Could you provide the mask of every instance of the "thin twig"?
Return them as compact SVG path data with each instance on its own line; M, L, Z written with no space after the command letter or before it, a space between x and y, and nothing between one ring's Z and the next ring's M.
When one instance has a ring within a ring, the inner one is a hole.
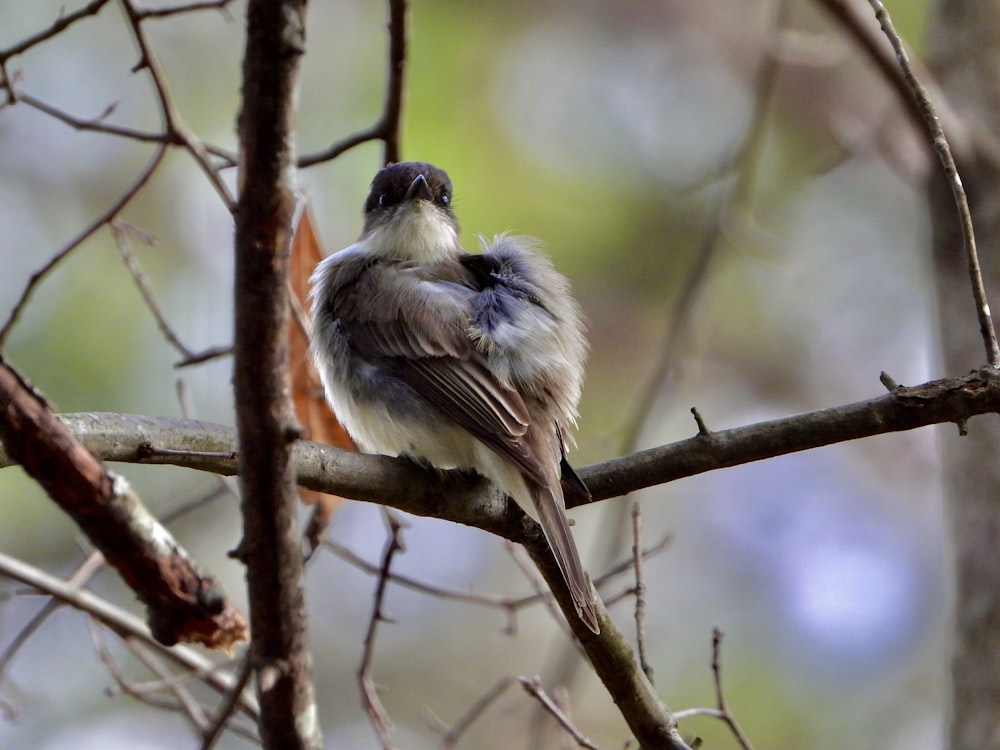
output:
M159 18L165 18L177 15L190 13L203 10L220 10L231 20L232 17L228 14L228 7L235 0L200 0L202 1L159 8L144 8L136 10L136 17L140 20L148 18L154 19Z
M148 308L153 315L161 332L170 344L186 358L192 357L195 353L182 342L170 324L156 297L149 280L145 274L131 245L130 237L134 237L151 246L156 242L154 238L126 222L116 219L111 222L111 231L125 264Z
M442 733L441 750L450 750L456 746L463 735L508 688L515 682L515 678L507 676L501 679L475 701L472 705L453 725L449 727L438 720L438 728Z
M108 648L96 619L92 617L87 620L88 629L94 649L108 673L117 685L120 692L131 697L144 704L163 710L176 711L180 708L176 701L172 701L158 695L158 691L146 691L136 690L132 682L125 676L124 672ZM113 690L107 693L114 695Z
M103 637L95 619L88 619L92 642L102 662L122 693L142 703L155 708L184 714L197 732L203 735L211 729L203 708L184 687L185 683L203 679L205 671L199 670L178 675L170 672L138 639L127 635L123 637L123 642L133 655L147 667L158 679L145 682L133 682L128 679L105 645ZM252 742L259 744L257 735L246 727L231 721L224 728ZM169 691L175 696L173 701L160 696L165 691ZM224 697L228 700L235 694L231 692Z
M894 27L888 12L880 0L868 0L882 29L892 45L907 85L919 108L934 150L938 156L946 179L951 189L958 213L971 286L988 363L993 368L1000 368L1000 346L993 323L979 263L972 217L964 187L948 141L934 107L924 87L916 77L901 39Z
M63 605L55 599L50 599L20 630L0 655L0 680L7 669L10 663L19 651L30 639L51 615ZM104 564L104 556L99 552L93 551L65 583L79 590Z
M373 140L381 140L383 144L383 163L399 162L401 153L399 144L406 57L406 42L407 0L389 0L389 13L388 32L389 40L386 91L381 114L374 124L337 142L320 152L302 157L297 163L301 169L323 162L333 160L350 149Z
M372 677L372 666L374 655L374 647L378 624L386 619L383 612L384 597L390 577L389 574L393 558L396 553L404 550L401 534L403 526L402 520L389 509L384 509L384 516L388 529L388 536L384 550L379 577L374 596L373 607L364 639L362 659L357 675L361 692L363 705L384 750L395 750L396 746L391 739L392 723L378 694L378 689Z
M158 102L165 131L180 142L199 166L229 211L234 212L236 205L236 201L210 161L207 149L183 120L172 96L167 78L158 59L154 53L142 26L143 16L130 0L119 0L128 21L134 39L139 49L140 59L137 69L145 68L149 73Z
M154 675L162 686L161 690L169 691L174 697L181 712L185 715L192 726L197 732L202 733L208 729L208 719L204 709L182 682L174 680L174 676L153 654L146 652L141 643L130 637L125 637L123 642L133 655Z
M504 539L504 546L508 553L532 587L542 599L554 622L556 622L567 636L567 640L575 650L579 651L580 647L578 642L573 638L571 629L563 612L559 607L542 577L536 567L532 564L523 546Z
M115 202L75 237L65 245L44 265L32 274L0 332L0 350L2 350L7 337L40 283L57 265L99 229L114 219L135 196L146 183L159 166L167 149L164 144L159 144L151 159L133 182L118 198Z
M591 750L600 750L600 748L585 736L573 723L570 719L547 694L541 684L540 678L536 676L532 678L524 677L519 677L518 681L528 694L535 698L541 705L577 743L581 747Z
M543 598L537 594L518 597L509 597L498 594L482 593L448 588L424 582L400 573L393 572L389 574L389 581L407 588L439 598L510 610L516 610L539 601ZM381 567L365 560L348 548L330 539L321 542L321 546L358 569L370 574L382 575Z
M713 630L712 645L712 662L711 666L715 688L717 708L721 715L720 717L729 727L737 741L744 750L754 750L753 746L730 711L724 694L721 670L721 646L723 638L723 632L716 626Z
M0 575L20 582L46 595L50 596L80 611L86 612L121 637L130 636L137 638L154 650L183 667L190 670L207 685L221 694L225 694L234 684L230 675L220 672L219 666L189 648L181 646L165 647L154 639L147 625L137 617L88 591L79 589L15 558L0 552ZM245 695L241 700L241 709L256 721L259 711L255 699Z
M390 572L390 581L406 588L439 598L501 609L513 616L521 609L551 599L551 592L545 589L521 596L510 596L453 589L425 582L400 573ZM380 566L364 559L345 546L331 539L324 539L320 546L355 567L371 575L380 575ZM616 563L593 581L598 590L614 578L632 570L634 566L632 555ZM655 544L641 550L642 559L647 559L666 550L673 538L668 534ZM512 624L506 629L511 633L516 627ZM607 603L615 601L613 596ZM633 593L631 586L627 591Z
M244 657L235 685L225 696L218 709L210 725L204 733L201 750L211 750L226 728L231 725L230 720L238 707L240 700L253 672L252 663L247 653Z
M116 103L109 106L97 117L83 118L73 115L42 100L35 96L22 91L17 91L17 100L58 120L78 131L101 133L144 143L156 143L174 146L184 146L184 141L173 131L160 132L144 131L103 121L115 110ZM205 151L218 159L217 169L235 166L237 162L236 154L213 144L204 144Z
M647 658L645 635L645 585L643 579L641 536L642 508L640 501L636 500L632 502L632 520L633 542L632 547L635 578L635 614L637 650L641 668L651 683L655 684L653 669Z
M22 53L42 42L46 41L56 36L67 28L83 18L95 15L107 4L108 0L91 0L93 1L73 12L60 16L51 26L44 30L21 40L16 44L4 50L0 50L0 64L4 63L12 57Z

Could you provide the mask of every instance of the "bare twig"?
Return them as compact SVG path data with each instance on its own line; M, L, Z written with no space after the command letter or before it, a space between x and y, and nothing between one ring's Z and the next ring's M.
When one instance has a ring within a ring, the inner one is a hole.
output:
M150 682L134 682L129 680L105 644L103 636L95 620L91 618L88 623L93 644L102 662L122 693L142 703L158 709L184 714L197 733L204 735L210 731L209 721L203 708L184 685L201 677L197 671L179 675L172 674L163 663L144 647L143 643L133 636L127 635L122 637L123 642L136 659L145 665L158 679ZM260 744L256 734L241 724L231 721L223 728L248 740ZM161 696L164 692L173 693L174 701ZM233 693L224 695L224 700L232 699Z
M181 646L165 647L154 638L149 629L140 619L90 592L69 584L15 558L0 552L0 575L20 582L41 593L52 597L80 611L87 613L121 637L134 637L176 664L191 671L193 676L224 696L234 684L233 678L220 670L219 666L191 649ZM240 704L241 710L252 718L257 718L258 708L252 697L244 696Z
M198 2L193 2L158 8L144 8L136 10L136 16L138 20L163 18L205 10L219 10L226 14L227 18L232 19L228 14L228 6L232 4L235 0L202 0Z
M564 731L572 737L578 746L592 750L600 750L600 748L585 736L573 723L570 719L547 694L542 687L540 679L538 676L531 678L519 676L518 681L527 693L536 699L545 710L557 721Z
M641 668L651 683L655 684L653 667L648 663L645 639L645 585L643 579L641 536L642 508L641 503L637 500L632 503L633 557L633 564L635 575L635 616L637 649Z
M535 594L519 597L510 597L498 594L484 593L447 588L427 583L400 573L389 572L390 581L404 587L439 598L509 610L517 610L541 600L542 596ZM377 575L382 575L381 566L368 562L346 547L330 539L321 541L321 548L327 549L333 554L366 573Z
M182 146L185 142L173 131L160 132L146 131L104 122L115 108L115 104L110 105L98 117L84 118L77 117L28 93L18 90L16 94L19 102L38 110L62 122L78 131L102 133L144 143L155 143L174 146ZM219 169L236 166L236 156L231 152L218 146L205 143L204 147L207 153L217 158Z
M136 195L156 170L161 162L167 147L160 143L147 165L133 182L109 208L62 248L43 266L33 273L0 332L0 350L2 350L7 337L39 284L57 265L99 229L116 217L121 211Z
M12 368L0 358L0 401L6 405L0 414L0 436L10 453L76 523L147 606L152 630L168 646L181 640L229 650L236 641L247 638L246 622L210 576L203 572L142 504L123 477L112 474L92 454L80 445L34 390L28 387Z
M697 474L871 436L970 419L977 415L1000 412L1000 376L989 369L960 377L901 387L876 398L713 432L580 468L578 472L591 490L594 502ZM406 459L361 454L303 441L293 448L295 469L300 486L364 501L377 502L420 515L438 517L484 529L511 539L521 538L520 517L493 503L489 484L461 472L429 473ZM237 472L236 460L198 455L198 450L227 455L237 450L235 429L207 422L123 414L91 412L58 416L86 447L105 461L174 465L231 476ZM188 455L150 455L148 445L194 451ZM0 445L0 467L13 463Z
M0 655L0 680L7 669L10 663L19 651L31 638L51 615L61 606L60 602L51 598L19 631ZM100 552L92 552L66 582L70 586L80 588L104 565L104 559Z
M515 678L507 676L501 679L473 703L471 707L450 727L437 720L437 727L443 735L440 748L444 750L450 750L455 747L463 735L508 688L515 682Z
M720 717L730 729L743 750L754 750L753 746L730 711L728 707L723 688L721 669L721 646L723 638L723 632L716 626L713 630L712 649L712 662L711 666L715 688L717 708L721 715Z
M428 583L400 573L390 572L390 581L406 588L439 598L501 609L510 613L515 613L521 609L551 599L551 594L546 590L540 591L536 589L535 593L517 597L452 589ZM367 561L345 546L331 539L324 539L320 546L357 568L371 575L380 575L380 566ZM600 590L607 582L616 577L634 569L634 558L630 555L607 570L594 581L594 586ZM647 559L665 550L671 542L671 535L665 535L659 542L641 550L642 559ZM630 587L629 592L635 591Z
M364 708L382 745L383 750L395 750L396 746L391 739L392 723L378 694L378 689L372 676L372 669L375 639L379 622L387 621L383 611L384 598L389 578L389 574L393 558L396 553L404 550L401 535L403 524L399 517L387 508L383 513L387 524L388 536L383 554L380 573L374 596L373 607L364 639L362 659L357 673Z
M242 661L236 682L230 691L224 697L211 723L204 733L201 750L211 750L227 728L231 727L231 719L239 706L240 700L253 672L252 663L247 654Z
M959 217L969 276L981 333L989 366L995 368L1000 367L1000 350L983 281L976 245L972 216L963 184L948 141L935 109L924 87L915 75L903 42L893 26L889 13L880 0L868 0L882 29L892 45L907 87L916 102L925 125L933 148L941 163L944 175L951 189Z
M196 353L191 356L178 361L174 366L178 369L204 363L216 359L232 356L234 349L232 345L224 345L209 348Z
M572 640L572 632L563 613L555 599L550 594L544 579L532 565L524 549L508 540L504 540L504 545L508 553L524 576L544 603L552 618L566 634L573 648L579 651L579 645Z
M173 345L187 360L196 354L182 342L169 323L137 258L132 248L130 238L135 237L148 245L154 244L155 239L124 221L116 219L111 222L111 231L125 264L148 308L153 315L161 332L171 345Z
M180 708L176 701L172 701L159 695L159 691L137 690L112 655L105 642L99 626L95 619L91 618L87 621L92 644L100 660L109 674L116 684L120 693L129 696L142 703L163 710L176 711ZM106 693L114 696L114 691L110 689Z
M0 50L0 65L5 64L10 58L23 53L35 46L56 36L69 27L84 18L95 15L107 4L108 0L93 0L77 10L66 14L60 14L59 18L50 26L46 29L23 39L16 44L4 50Z
M373 140L383 140L383 163L400 161L399 139L406 57L407 21L407 0L388 0L389 16L388 29L389 41L386 89L382 112L375 124L346 138L315 154L303 156L297 164L303 168L334 159L354 147Z
M157 682L162 686L159 690L168 691L175 697L180 712L184 714L194 729L202 734L208 728L208 718L203 708L193 696L182 681L175 680L173 675L160 661L156 656L146 652L141 643L130 637L123 638L126 646L137 660L138 660L157 678Z
M149 43L142 25L143 18L131 0L119 0L127 19L140 54L140 60L136 69L145 68L149 73L158 102L165 130L174 139L180 142L199 166L227 208L231 212L235 210L236 202L226 185L222 181L216 168L211 164L208 152L203 144L183 120L170 92L169 83L160 63Z

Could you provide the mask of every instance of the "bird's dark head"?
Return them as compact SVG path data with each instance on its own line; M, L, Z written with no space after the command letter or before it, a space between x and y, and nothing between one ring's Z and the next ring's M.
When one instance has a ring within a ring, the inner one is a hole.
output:
M427 262L447 257L460 249L458 238L458 223L451 208L452 186L447 173L431 164L420 162L401 162L384 167L374 177L364 210L365 216L364 228L361 238L372 252L381 255Z

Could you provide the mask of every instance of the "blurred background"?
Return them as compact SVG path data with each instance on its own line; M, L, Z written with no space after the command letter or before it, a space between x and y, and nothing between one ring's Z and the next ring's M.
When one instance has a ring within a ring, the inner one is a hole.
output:
M451 173L465 243L506 230L539 237L570 280L590 322L592 350L574 464L582 465L694 435L693 405L714 430L878 396L880 370L906 385L945 375L938 364L924 180L931 160L896 97L853 42L811 1L456 2L413 0L403 140L403 157L434 162ZM934 432L925 430L866 440L699 476L574 512L576 538L593 576L629 557L632 506L641 503L644 545L670 535L671 545L645 563L647 649L661 695L673 709L715 705L710 663L713 626L724 630L723 673L729 704L758 748L931 749L943 742L949 578ZM233 424L230 359L180 370L105 228L72 254L41 286L10 337L4 354L63 411L103 411L178 416L177 380L182 379L200 419ZM402 748L439 747L432 715L450 725L505 675L539 675L548 690L566 683L578 726L602 748L622 747L629 734L606 692L539 605L520 612L513 636L504 611L390 587L373 669ZM152 146L104 134L80 132L25 104L0 109L0 319L5 319L32 273L115 200L148 161ZM96 652L83 615L64 608L49 619L0 675L0 748L196 748L200 743L180 716L106 693L115 683ZM196 351L231 343L232 220L188 155L176 149L121 217L157 240L135 250L174 329ZM113 5L7 64L23 91L82 119L108 114L106 122L156 132L157 104L118 6ZM375 121L383 98L386 8L379 2L313 3L301 86L298 149L311 154ZM307 568L317 694L328 748L378 748L360 705L355 679L376 579L323 549ZM234 152L245 8L236 2L227 13L205 12L146 24L184 120L204 141ZM412 517L396 571L446 589L519 595L533 590L500 540L457 525ZM79 533L18 468L0 471L0 549L64 578L84 559ZM352 243L361 228L361 206L382 150L375 142L299 173L328 253ZM170 524L177 537L243 607L243 570L225 554L240 541L238 500L223 496ZM469 748L558 747L557 738L531 698L513 686L490 707L458 745ZM215 489L215 478L180 469L119 466L156 514L164 514ZM376 564L386 536L378 507L349 502L334 516L330 537ZM0 50L44 28L73 6L0 0ZM6 648L44 601L0 579L0 648ZM886 2L903 36L919 56L928 12L924 1ZM680 729L712 749L737 747L723 725L709 718L691 718ZM133 610L136 602L114 575L104 572L91 588ZM612 608L625 633L635 633L631 597ZM121 647L108 643L130 676L147 674ZM219 747L243 748L249 743L227 735ZM609 584L608 595L630 586L627 576Z

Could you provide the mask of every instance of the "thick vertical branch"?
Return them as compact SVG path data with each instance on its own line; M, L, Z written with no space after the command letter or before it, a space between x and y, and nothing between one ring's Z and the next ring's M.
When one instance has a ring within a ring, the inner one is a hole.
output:
M315 750L323 745L316 715L310 671L299 533L296 520L297 496L290 448L299 434L289 398L287 335L288 318L287 279L293 208L294 153L292 132L298 65L305 45L305 0L251 0L248 7L247 44L243 67L243 102L238 124L241 147L240 195L236 215L234 388L240 449L239 462L244 519L243 553L247 568L252 634L251 653L261 707L261 737L268 750Z
M944 433L943 445L946 451L946 488L956 566L955 639L952 660L952 703L949 747L953 750L977 750L996 746L1000 733L1000 571L1000 503L1000 463L997 459L1000 425L995 418L970 422L967 436L961 439L953 429ZM980 0L948 0L939 4L936 18L928 25L934 66L945 93L971 128L996 133L1000 128L1000 3ZM939 178L931 187L934 246L945 369L960 371L982 363L980 336L968 299L968 274L962 251L961 233L949 187ZM1000 282L1000 171L991 159L975 157L960 165L983 253L980 260L986 288L995 294Z

